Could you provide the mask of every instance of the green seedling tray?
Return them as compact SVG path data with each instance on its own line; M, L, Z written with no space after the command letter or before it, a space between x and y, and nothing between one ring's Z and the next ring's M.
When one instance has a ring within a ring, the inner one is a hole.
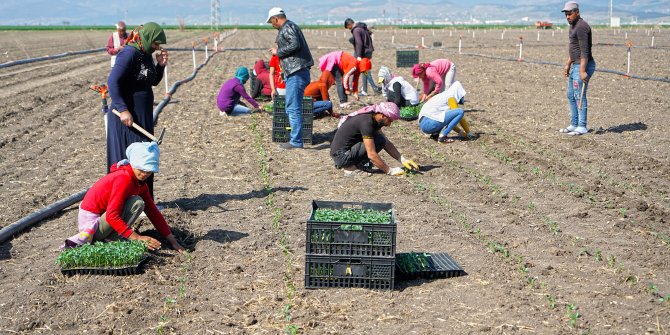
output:
M66 268L60 268L61 273L67 276L72 276L77 274L86 275L112 275L117 276L134 275L140 273L144 265L150 257L147 253L140 261L135 264L119 267L88 267Z
M425 279L446 278L462 276L466 274L462 267L457 263L446 253L412 253L398 253L396 256L396 268L399 276L404 278L411 279L421 278Z

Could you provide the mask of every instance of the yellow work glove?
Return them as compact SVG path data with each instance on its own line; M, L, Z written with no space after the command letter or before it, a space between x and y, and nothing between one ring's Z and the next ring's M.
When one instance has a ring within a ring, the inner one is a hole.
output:
M410 170L418 171L420 168L420 166L418 164L411 160L409 160L401 156L401 157L400 161L404 167Z
M388 173L386 174L393 176L400 176L405 174L405 172L402 168L398 167L392 167L394 168L390 168Z

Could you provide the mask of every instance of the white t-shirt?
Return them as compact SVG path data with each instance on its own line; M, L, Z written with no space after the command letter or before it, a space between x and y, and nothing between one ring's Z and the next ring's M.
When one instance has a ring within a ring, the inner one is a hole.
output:
M423 116L439 122L443 122L445 117L445 113L452 109L448 106L448 100L451 96L457 100L455 101L460 101L467 93L459 81L455 81L448 89L434 96L424 104L418 117L419 122Z

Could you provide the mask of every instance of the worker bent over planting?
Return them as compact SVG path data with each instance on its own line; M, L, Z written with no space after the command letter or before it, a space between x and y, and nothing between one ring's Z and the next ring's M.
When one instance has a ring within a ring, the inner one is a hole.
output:
M403 157L391 141L387 139L380 129L385 126L389 126L395 121L399 119L399 109L393 102L384 102L374 105L368 106L341 118L331 146L331 156L337 168L344 169L345 176L360 175L369 175L373 165L388 175L398 176L406 173L401 167L389 167L378 154L382 149L409 169L418 170L419 166L414 162Z
M174 237L165 219L154 203L145 180L159 171L159 149L156 142L137 142L131 144L126 151L127 158L113 165L110 172L99 180L89 189L80 205L78 218L79 226L79 233L67 239L62 247L73 247L98 241L114 240L120 237L132 240L140 240L145 242L150 250L155 250L161 248L161 243L154 238L136 233L131 227L138 217L144 211L158 232L167 239L175 250L181 252L185 250Z

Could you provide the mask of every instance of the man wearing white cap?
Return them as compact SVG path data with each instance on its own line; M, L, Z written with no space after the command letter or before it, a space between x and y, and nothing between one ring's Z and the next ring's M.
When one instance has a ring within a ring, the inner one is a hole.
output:
M124 21L119 21L116 25L116 31L109 37L107 42L106 49L108 53L111 57L111 67L113 67L115 63L117 53L121 51L125 45L125 41L127 37L126 29L126 25Z
M305 87L310 83L310 69L314 64L308 45L298 25L287 19L284 11L280 7L276 7L269 10L267 22L271 24L278 32L276 39L277 46L270 49L271 53L278 56L282 70L286 87L286 110L291 128L290 137L290 141L279 145L280 149L288 150L303 147L302 130L302 102Z
M568 80L567 94L570 108L571 121L570 126L560 129L559 132L571 135L580 135L588 133L587 122L587 103L586 94L588 82L595 70L596 64L592 54L592 32L590 26L580 17L579 6L577 2L573 1L567 1L564 6L563 11L570 26L569 31L569 55L564 69L564 73Z

